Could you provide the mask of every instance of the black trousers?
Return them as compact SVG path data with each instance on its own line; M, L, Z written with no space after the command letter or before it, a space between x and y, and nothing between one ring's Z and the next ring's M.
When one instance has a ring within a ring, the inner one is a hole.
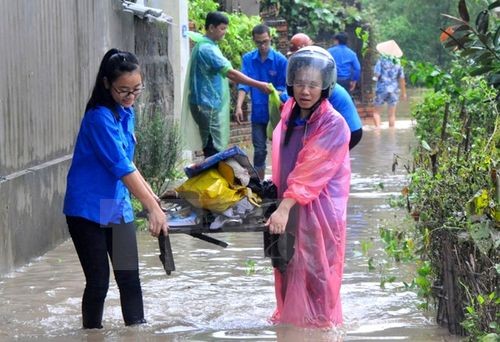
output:
M108 227L104 227L99 224L80 217L66 216L70 234L79 258L86 280L86 284L82 301L82 319L84 328L102 328L102 322L104 302L109 286L110 271L108 257L111 259L115 279L119 289L123 318L126 325L145 323L144 316L142 293L138 268L138 254L136 236L136 229L134 223L113 224Z
M207 143L203 149L204 157L207 158L219 152L215 147L213 143L213 139L211 135L210 136L209 134Z
M351 80L349 79L337 79L337 83L344 87L347 92L352 96L351 93L350 88L350 84Z
M362 137L362 128L359 129L351 132L351 136L349 146L349 150L350 150L359 143Z

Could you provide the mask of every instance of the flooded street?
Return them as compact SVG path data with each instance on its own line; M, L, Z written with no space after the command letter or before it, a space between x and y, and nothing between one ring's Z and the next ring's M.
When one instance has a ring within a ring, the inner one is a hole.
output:
M407 266L384 262L385 256L378 232L380 225L401 221L398 211L388 206L388 198L398 194L405 181L406 174L401 163L394 174L391 169L394 154L408 158L413 139L411 120L399 119L395 130L384 126L379 130L367 127L364 132L362 142L351 152L352 168L352 182L349 206L345 273L342 288L342 297L345 325L341 330L332 332L301 330L288 327L275 328L267 322L275 307L274 287L270 260L263 257L262 233L227 233L214 236L229 243L226 249L180 234L172 235L171 240L177 270L167 277L159 260L157 241L144 232L138 232L141 276L147 324L139 327L124 327L116 284L112 280L105 306L103 328L99 331L85 331L81 329L80 305L84 286L84 277L71 240L65 242L50 252L0 279L0 341L45 341L282 341L336 341L339 335L346 341L459 341L435 324L434 312L423 312L417 308L419 300L414 292L404 291L402 281L411 282L411 271ZM382 275L395 275L397 279L381 288L380 283ZM362 244L373 240L373 246L365 255L362 251ZM372 256L377 270L368 271L368 260Z

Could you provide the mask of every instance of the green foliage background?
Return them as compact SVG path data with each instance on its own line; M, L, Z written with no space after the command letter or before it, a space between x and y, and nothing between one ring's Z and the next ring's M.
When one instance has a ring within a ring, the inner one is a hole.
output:
M443 47L439 39L441 33L440 29L450 22L441 15L445 13L456 16L459 0L421 0L417 1L397 0L360 0L363 7L363 12L371 26L373 31L373 38L376 43L392 39L396 41L403 51L407 59L414 61L428 62L440 66L447 66L451 59L450 55ZM473 17L482 9L487 1L481 0L472 0L468 2L470 12Z
M355 7L347 5L342 1L332 0L264 0L260 2L261 10L266 10L272 7L276 9L278 16L286 20L289 27L289 36L299 32L308 34L313 40L325 33L334 33L344 29L345 25L361 20L360 13Z
M409 231L407 227L399 227L393 235L412 238L415 243L413 250L420 260L420 265L429 265L423 280L420 267L417 285L422 296L428 300L435 300L440 308L453 307L452 311L445 311L444 322L452 333L467 333L470 341L488 341L498 340L500 332L498 324L500 300L497 287L500 279L500 193L499 155L500 141L499 90L498 76L500 69L499 19L488 13L500 8L500 1L494 2L476 17L470 14L465 0L460 0L456 16L448 15L441 28L453 27L443 45L450 51L450 61L446 69L427 63L410 63L413 71L410 80L429 86L429 90L422 102L413 109L412 114L417 122L415 133L420 145L414 151L413 159L406 167L410 172L409 186L403 192L406 206L416 222L415 231ZM460 326L450 323L457 321Z
M224 56L230 60L233 68L238 69L241 67L241 59L243 54L256 48L252 39L252 31L253 27L261 23L260 17L256 16L250 16L240 13L226 13L229 19L229 23L228 30L223 40L219 42L219 46ZM188 14L189 20L194 23L196 30L203 33L205 32L204 28L205 20L207 13L219 9L219 4L212 0L189 0Z

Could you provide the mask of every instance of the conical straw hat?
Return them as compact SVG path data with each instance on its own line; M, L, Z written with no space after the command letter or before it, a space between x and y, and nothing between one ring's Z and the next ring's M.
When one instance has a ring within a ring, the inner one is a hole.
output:
M376 50L380 53L384 55L394 56L395 57L400 58L403 54L402 50L400 48L397 43L393 40L389 40L389 41L382 42L376 45Z

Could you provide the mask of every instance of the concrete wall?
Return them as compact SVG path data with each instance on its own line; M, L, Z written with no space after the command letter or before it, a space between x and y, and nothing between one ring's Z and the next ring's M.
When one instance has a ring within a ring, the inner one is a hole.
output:
M169 51L175 51L175 53L171 53L168 57L174 76L173 114L176 119L180 120L185 79L190 55L189 38L187 37L188 23L188 1L184 0L149 0L144 2L149 6L161 9L168 15L172 17L172 22L168 27L169 31L168 48Z
M169 25L165 23L148 22L135 17L135 53L140 62L146 88L144 92L139 99L135 106L138 115L151 115L160 111L164 117L173 116L174 108L174 76L172 67L169 60L168 51L169 40L168 37Z
M14 1L0 1L0 54L2 58L0 65L0 274L5 273L50 249L68 237L67 230L62 212L62 200L64 195L67 170L85 104L90 94L100 60L106 50L112 47L134 51L134 19L131 13L122 12L120 0L18 0Z

